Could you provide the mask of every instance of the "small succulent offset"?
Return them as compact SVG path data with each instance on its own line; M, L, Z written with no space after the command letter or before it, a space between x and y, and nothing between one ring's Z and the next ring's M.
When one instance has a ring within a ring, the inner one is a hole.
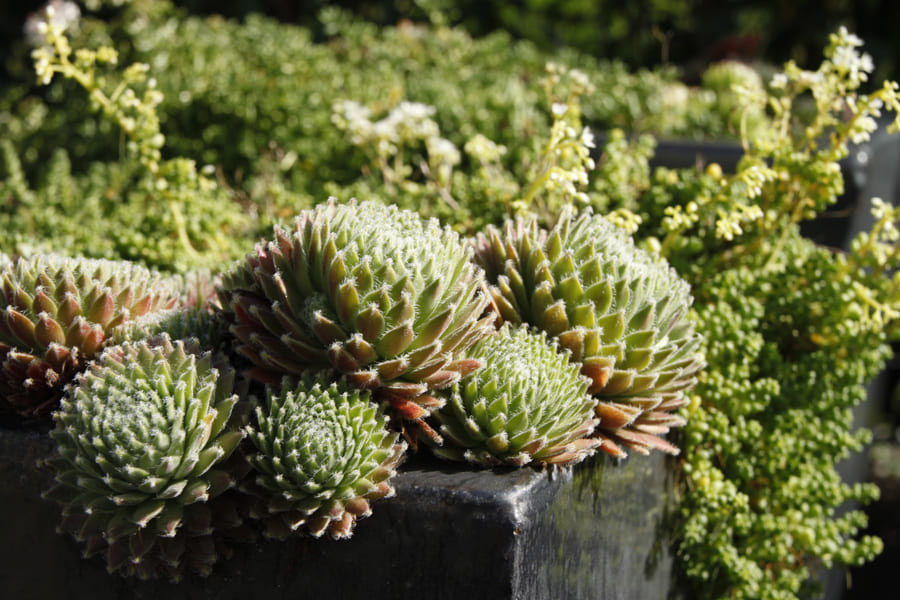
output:
M89 360L97 356L108 343L107 339L113 329L128 321L149 313L173 307L179 298L172 282L141 266L123 261L65 257L54 255L38 255L31 258L20 258L0 267L0 402L24 416L46 417L55 409L64 387Z
M227 462L244 435L242 428L246 416L232 390L234 371L218 363L210 353L194 354L198 347L162 336L157 346L142 342L110 347L72 385L55 416L56 427L52 434L58 445L58 456L48 462L56 469L56 485L44 495L63 504L63 521L60 528L85 544L85 556L104 554L108 571L144 579L162 577L178 580L187 566L205 576L223 551L223 538L244 528L236 506L226 493L247 470Z
M446 445L433 450L438 456L454 460L463 460L485 466L507 465L520 466L530 463L562 466L579 462L592 454L602 441L587 437L599 422L593 411L598 401L586 393L591 380L579 374L580 366L569 361L567 351L560 352L556 341L548 341L545 331L538 333L523 325L513 326L505 324L498 334L481 340L468 354L486 361L486 367L456 383L442 394L448 402L432 416L439 422Z
M258 451L248 458L259 474L244 488L262 498L254 515L265 523L267 537L283 539L296 532L319 537L327 532L334 539L349 538L358 519L371 515L370 501L394 495L394 490L389 481L403 457L407 445L398 439L398 434L387 429L388 419L381 404L371 402L369 392L358 390L341 383L329 383L322 375L316 379L306 377L296 384L286 377L280 390L269 390L267 407L257 407L257 426L248 426L249 437Z
M187 306L211 311L213 306L217 306L218 302L217 288L221 285L221 277L211 270L206 268L197 268L175 277L180 283L181 294L180 303Z
M589 391L600 399L595 411L601 422L595 434L604 441L602 449L616 456L625 456L624 446L643 454L655 449L677 455L678 449L658 436L684 423L683 418L671 412L687 403L683 392L695 384L697 371L705 364L699 349L701 342L687 313L692 302L689 287L673 270L634 246L632 239L602 217L587 212L577 215L564 213L551 231L543 230L533 221L508 222L503 230L491 226L476 238L476 259L485 269L492 286L494 305L504 321L533 324L557 339L560 345L572 352L572 360L582 363L581 372L592 380Z
M110 345L125 342L133 342L154 337L165 333L173 340L193 338L197 340L202 349L214 352L222 352L229 356L234 342L229 330L230 323L219 310L217 288L221 283L220 277L207 269L196 269L181 275L175 275L171 279L179 292L179 301L174 308L152 312L124 323L111 332Z
M254 252L223 276L222 303L233 311L236 322L231 329L241 343L238 349L256 365L249 374L267 384L278 385L284 375L296 376L325 369L336 369L355 387L376 391L378 400L388 402L402 418L418 423L426 434L433 434L422 419L440 402L425 392L447 387L482 364L478 360L463 358L459 354L492 330L493 316L481 318L488 301L482 270L470 261L472 252L453 231L412 212L372 202L340 204L333 200L300 214L289 229L275 226L275 240L258 244Z
M226 351L231 342L227 321L203 308L185 306L151 313L124 323L111 332L111 343L134 342L166 334L173 340L184 340L192 338L198 341L201 348L212 351Z

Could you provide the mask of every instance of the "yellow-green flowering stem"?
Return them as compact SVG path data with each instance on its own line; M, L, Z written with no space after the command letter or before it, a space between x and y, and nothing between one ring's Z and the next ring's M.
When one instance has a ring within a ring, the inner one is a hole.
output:
M176 201L170 199L169 204L169 208L172 214L176 227L177 234L182 246L183 250L189 254L193 258L198 258L199 254L192 244L188 235L185 222L184 217Z
M140 99L128 84L144 81L148 66L141 63L132 64L123 72L123 79L109 95L104 92L95 75L96 64L115 64L119 61L116 51L106 46L94 51L79 48L76 52L76 62L71 61L72 50L63 28L48 22L43 24L46 46L34 50L32 54L36 73L41 83L47 85L57 73L76 82L89 93L90 98L100 109L104 115L113 118L125 134L136 146L139 160L154 175L158 175L161 148L164 140L159 127L159 121L154 109L162 99L161 94L155 91L155 80L147 81L148 92Z
M661 244L659 251L659 256L664 259L669 257L673 245L684 231L684 229L679 229L677 230L669 231Z
M540 175L534 178L519 203L523 211L529 211L532 206L534 198L544 187L549 180L552 171L552 167L548 167L542 171Z
M791 226L802 221L802 212L804 208L804 203L802 200L795 205L790 217L789 224L782 226L779 236L775 244L772 248L766 261L763 267L764 271L772 268L776 260L783 257L783 249L791 230ZM760 241L766 238L762 235L756 239Z

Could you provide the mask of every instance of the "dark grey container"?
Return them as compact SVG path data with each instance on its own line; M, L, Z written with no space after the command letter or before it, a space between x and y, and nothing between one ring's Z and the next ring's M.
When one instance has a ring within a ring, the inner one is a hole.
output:
M36 463L54 450L48 434L0 429L0 532L0 590L7 599L203 599L302 598L377 599L516 599L665 600L672 584L672 562L660 533L672 483L673 465L662 455L631 457L621 462L600 455L572 468L555 472L530 469L479 471L421 456L410 459L396 479L397 496L375 503L373 516L359 522L355 535L348 541L297 539L285 542L264 541L236 548L233 558L220 562L207 580L191 575L179 584L134 581L107 574L101 561L81 559L79 546L71 539L54 533L60 509L39 497L53 477Z

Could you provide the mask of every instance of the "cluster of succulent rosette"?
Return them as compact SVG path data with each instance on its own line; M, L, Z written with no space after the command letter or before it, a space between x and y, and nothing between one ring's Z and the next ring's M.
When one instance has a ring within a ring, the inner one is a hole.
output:
M373 501L395 494L392 480L409 446L426 446L437 456L487 467L532 465L554 469L576 463L601 450L621 458L626 450L678 452L660 436L684 421L675 413L703 362L688 311L691 301L687 286L666 265L656 262L600 216L564 214L550 231L522 219L469 240L415 213L371 201L341 204L333 199L302 213L217 278L208 272L171 279L129 263L45 256L0 262L4 307L0 319L2 405L7 416L54 422L56 484L45 496L63 504L62 530L84 543L86 555L103 554L109 571L129 576L180 578L188 568L205 576L236 540L299 535L350 538L358 520L371 514Z

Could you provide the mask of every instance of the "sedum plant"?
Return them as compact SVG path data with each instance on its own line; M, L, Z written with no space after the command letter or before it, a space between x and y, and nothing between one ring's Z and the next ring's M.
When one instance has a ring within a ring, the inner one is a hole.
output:
M442 394L447 400L446 405L433 414L447 443L444 447L434 449L435 455L454 460L463 460L483 466L535 464L561 466L577 463L591 455L602 442L586 438L598 423L593 410L598 402L587 393L590 380L580 375L579 364L569 362L568 352L561 352L556 342L548 340L545 332L538 333L525 326L511 326L507 323L497 334L483 339L469 352L469 356L484 360L486 367L456 383Z
M104 176L117 179L112 190L106 181L98 197L92 181L79 181L73 178L67 155L63 152L54 155L57 167L45 185L33 190L29 189L22 174L20 160L7 144L2 149L4 166L14 180L8 191L21 206L11 220L25 231L10 235L8 242L20 247L37 242L24 233L43 233L56 230L56 221L67 221L67 208L86 209L93 218L83 218L82 227L63 227L65 242L84 252L96 254L93 242L97 236L85 235L85 230L96 230L97 218L114 225L103 231L100 253L138 259L170 270L185 271L192 267L217 265L224 259L240 255L236 239L252 231L252 223L242 211L236 210L229 194L220 189L208 170L198 170L195 160L182 157L163 160L162 152L165 142L157 109L164 98L145 63L132 63L117 73L107 73L104 68L118 64L119 52L106 44L94 50L84 47L73 49L66 32L67 21L55 19L55 7L50 3L32 25L41 38L32 53L35 73L40 85L48 85L57 77L74 81L89 95L92 108L119 127L125 158L107 168ZM89 198L83 206L77 199L85 190Z
M858 511L836 512L841 503L872 499L875 489L842 484L832 466L867 438L849 433L850 411L863 397L862 385L884 363L886 334L896 329L896 260L897 215L881 206L875 229L846 255L815 248L797 233L797 224L831 205L844 188L837 161L847 155L848 143L865 141L884 108L898 108L896 83L859 93L872 70L871 59L857 50L861 41L844 30L833 36L820 69L809 72L792 63L764 87L733 67L709 72L699 96L667 72L629 74L622 65L603 65L572 53L542 54L499 33L476 40L458 30L405 25L381 29L348 19L334 8L323 14L328 44L316 43L308 31L251 15L243 24L222 19L178 18L165 2L132 3L111 26L86 18L76 48L116 44L124 55L153 65L156 88L141 66L108 78L103 66L114 52L61 52L53 45L37 55L43 75L55 79L40 97L21 85L0 97L0 120L9 126L2 152L0 231L3 251L20 254L52 246L104 257L125 256L176 270L220 260L249 228L229 219L230 200L240 201L241 215L284 219L302 203L326 194L386 198L438 215L461 230L474 230L518 211L540 209L547 224L565 203L589 204L641 237L646 248L665 257L692 285L709 364L683 413L689 420L680 441L684 455L677 534L678 556L693 598L800 598L814 596L813 579L822 566L859 564L878 554L878 539L858 536L864 520ZM620 134L611 134L597 171L591 174L590 136L580 119L596 127L679 135L743 130L746 155L733 175L712 164L703 171L649 170L650 145L645 138L628 146ZM357 141L334 125L332 103L349 89L370 114L389 114L405 100L424 105L442 140L465 152L457 164L449 146L417 138L384 161L373 161L372 138ZM578 68L601 93L573 99L555 90L546 112L535 75L548 60ZM234 189L218 186L182 158L171 163L156 154L164 140L168 153L213 162ZM73 75L99 101L89 110L86 95L65 95L65 110L50 110ZM263 284L235 275L243 296L257 296ZM130 162L90 163L119 157L123 140ZM547 147L525 143L551 131ZM253 332L269 345L261 320ZM97 222L116 223L97 236ZM92 118L99 105L107 119ZM160 198L173 203L158 211Z
M393 496L395 492L389 480L402 460L407 445L387 429L388 419L382 406L371 401L369 392L357 390L342 383L329 383L325 377L306 377L296 384L285 378L279 391L269 388L267 405L256 408L257 424L246 429L257 451L248 458L257 471L254 481L244 487L261 498L254 515L264 522L266 536L282 539L296 532L318 537L326 533L335 539L350 538L358 519L371 515L370 503L378 499Z
M685 414L688 421L681 439L683 455L674 541L686 596L701 599L800 599L821 597L821 578L826 569L845 568L871 561L883 548L880 539L865 535L866 514L849 506L869 503L879 492L872 484L845 484L835 466L869 442L869 432L853 428L853 411L866 397L866 386L883 367L889 352L886 342L896 335L898 308L898 211L875 201L873 229L857 236L845 253L818 246L801 235L798 225L832 206L845 190L840 162L855 144L866 141L885 111L900 108L897 82L884 82L862 92L874 65L860 48L861 40L843 28L830 36L822 63L809 71L792 62L771 78L767 90L735 89L745 110L766 110L772 117L746 133L745 152L734 173L725 173L718 164L685 171L658 168L644 181L638 196L643 244L662 253L694 287L697 317L709 366L700 375ZM883 119L889 131L898 129L896 114Z
M370 202L343 204L331 201L299 215L290 228L275 227L275 240L262 243L223 278L223 303L233 310L235 322L231 329L240 342L239 351L256 364L249 374L263 382L276 385L285 374L295 376L324 369L338 370L353 386L374 391L404 418L418 422L426 433L431 432L422 419L440 402L426 392L447 387L482 364L459 354L489 332L493 317L480 318L487 302L482 271L470 262L471 251L452 231L411 212Z
M178 580L187 566L205 576L223 551L223 535L242 529L235 503L226 494L243 472L227 461L244 436L238 397L232 393L233 371L208 353L194 354L198 346L162 336L156 344L141 342L108 348L71 389L55 417L56 427L52 434L58 445L58 456L50 461L56 471L56 485L44 495L64 505L61 529L85 544L85 555L103 554L109 571L146 578L165 577Z
M0 267L0 362L0 396L5 407L27 417L47 417L56 406L64 387L87 362L97 356L106 345L113 329L133 319L175 306L178 292L172 282L141 266L125 262L80 258L68 258L56 255L38 255L31 258L21 258Z
M699 350L700 340L688 315L692 300L689 287L669 266L635 247L630 238L605 219L588 211L578 215L565 212L554 227L545 231L532 220L508 221L503 230L492 226L476 238L476 258L495 285L491 288L495 307L505 322L533 324L558 340L561 347L568 349L590 381L589 392L599 397L596 412L600 420L597 436L603 440L602 450L616 456L625 456L624 446L643 454L655 449L677 455L679 449L659 437L685 420L673 412L687 402L684 393L696 383L696 374L705 363Z

